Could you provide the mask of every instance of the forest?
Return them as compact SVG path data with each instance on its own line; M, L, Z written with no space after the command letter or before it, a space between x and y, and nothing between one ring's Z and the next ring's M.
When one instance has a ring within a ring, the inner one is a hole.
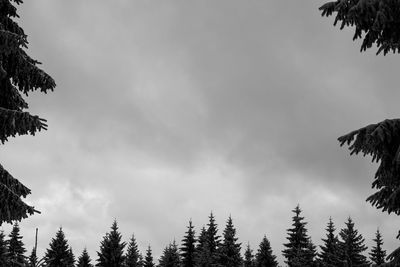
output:
M315 267L336 266L385 266L386 252L383 247L383 239L378 228L375 234L374 246L370 249L364 244L365 240L356 228L355 223L350 216L345 223L345 227L337 233L333 220L329 219L326 229L326 236L322 238L323 244L317 249L307 232L307 223L301 215L302 211L298 204L293 211L292 223L286 234L287 242L283 244L285 248L282 252L273 251L267 236L261 236L261 241L257 248L251 248L249 243L245 244L240 242L231 216L227 219L225 227L221 235L212 212L209 216L207 226L196 231L191 219L181 241L174 240L164 248L159 259L154 259L152 249L150 244L146 251L139 251L137 242L133 233L128 242L124 242L115 219L110 229L101 240L96 257L91 258L86 248L77 256L70 245L62 228L57 231L55 236L49 244L44 256L38 256L34 247L29 256L23 242L18 223L14 224L11 233L6 237L4 233L0 231L0 266L49 267L91 267L95 266L104 267L204 267L208 266L251 267L278 267L277 254L281 252L287 265L296 267L307 266Z

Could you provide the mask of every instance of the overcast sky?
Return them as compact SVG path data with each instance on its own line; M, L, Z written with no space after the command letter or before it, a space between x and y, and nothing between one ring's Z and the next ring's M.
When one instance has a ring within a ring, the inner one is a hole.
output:
M396 239L399 220L373 208L364 200L372 193L371 184L376 167L367 157L349 155L348 149L339 147L337 137L357 128L399 115L398 55L375 56L376 49L359 54L360 41L352 42L352 30L341 31L333 26L333 18L321 18L318 8L325 1L238 1L234 0L206 1L177 0L171 1L93 0L89 1L36 0L28 1L18 8L21 18L19 22L24 29L30 42L28 53L43 63L42 68L56 80L57 86L54 92L46 95L36 93L29 95L30 112L48 119L49 130L34 137L25 136L12 139L3 146L0 155L1 164L15 177L33 190L27 201L43 212L21 222L21 229L29 254L33 245L35 227L39 227L39 252L41 256L61 225L77 257L85 246L94 260L102 238L116 218L125 241L134 233L142 253L150 243L157 258L165 246L174 239L181 241L190 217L198 232L207 223L210 212L214 212L221 235L227 219L231 213L240 241L256 250L264 234L270 240L274 254L283 262L281 252L287 236L286 229L291 227L292 209L299 203L313 242L320 246L330 215L339 230L350 215L370 248L377 226L382 231L386 249L390 252L400 244ZM10 228L2 225L7 234Z

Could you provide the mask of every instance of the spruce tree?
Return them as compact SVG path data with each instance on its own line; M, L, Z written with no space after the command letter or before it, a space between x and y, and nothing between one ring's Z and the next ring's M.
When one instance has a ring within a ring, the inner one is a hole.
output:
M93 265L91 263L91 259L88 253L86 248L85 247L78 259L77 266L78 267L93 267Z
M28 43L27 36L15 20L18 16L15 5L21 4L23 0L0 0L0 11L0 121L0 142L4 144L10 137L29 134L34 135L39 131L47 129L46 121L25 111L28 107L27 102L23 99L22 94L28 95L30 92L38 90L45 93L54 89L55 83L53 79L37 66L39 62L31 58L26 52ZM27 204L21 199L26 197L31 191L6 171L0 163L0 204L0 225L4 222L11 223L15 220L19 221L34 213L35 209Z
M212 262L212 256L211 256L208 242L207 237L207 230L203 226L199 235L198 239L198 243L196 247L195 254L195 266L198 267L207 267L211 266Z
M26 251L26 250L22 241L22 236L20 236L20 230L19 226L17 222L15 222L13 226L12 230L9 236L8 245L8 261L9 259L8 265L9 267L13 267L20 266L26 264L26 258L24 255Z
M144 267L154 267L155 265L153 261L152 251L150 246L149 244L147 251L146 250L146 255L144 259L143 266Z
M68 241L66 240L65 235L61 227L56 234L56 237L52 239L47 250L45 254L44 260L47 267L74 267L75 259L74 255L73 255L71 247L68 245Z
M275 254L273 255L269 240L268 240L266 236L264 235L263 239L260 244L255 259L255 266L258 267L277 267L278 265Z
M246 267L254 267L255 265L254 260L254 256L252 251L250 247L250 245L248 242L244 255L244 259L243 266Z
M100 246L100 252L97 252L98 256L97 262L98 262L96 266L103 267L117 267L121 266L124 262L125 258L124 253L124 249L127 243L121 242L122 236L118 231L118 227L115 219L111 227L111 231L104 236Z
M223 241L219 248L219 263L223 266L228 266L232 267L241 266L243 260L240 253L241 249L241 243L237 242L238 238L236 236L236 230L234 227L231 216L229 216L223 235Z
M0 231L0 266L7 266L8 260L8 256L7 241L5 240L5 236L3 232L4 231Z
M190 220L189 223L188 229L182 241L182 245L180 248L181 254L181 261L182 267L193 267L195 264L195 248L196 240L194 228L192 224L192 220Z
M378 229L376 233L376 238L372 240L374 241L376 245L372 248L371 252L369 253L371 261L377 265L375 266L381 266L385 263L386 251L382 249L383 242L382 237Z
M299 266L312 266L315 264L314 257L316 253L315 248L307 234L306 223L307 222L303 222L304 217L300 217L301 210L298 204L294 210L291 211L295 213L295 216L291 218L293 221L292 228L287 230L288 232L288 236L287 238L289 242L283 245L287 248L282 251L284 256L289 267Z
M330 267L335 267L340 266L343 262L340 257L339 242L337 235L335 235L335 230L334 224L331 218L329 218L328 227L327 225L326 231L327 231L326 235L326 239L322 239L323 243L324 244L320 246L321 250L321 251L319 255L319 261L323 266Z
M218 234L217 224L215 223L215 219L212 212L211 213L209 217L209 223L206 225L208 226L207 231L207 239L206 237L207 247L208 251L211 258L211 262L212 266L217 264L220 257L219 253L220 241L220 237Z
M159 267L179 267L180 265L180 257L178 249L176 244L175 241L173 243L168 245L164 250L159 262Z
M369 266L369 263L366 257L362 254L367 248L364 243L364 239L361 234L360 235L354 226L354 223L350 217L346 223L346 228L342 229L339 234L341 239L339 244L341 253L342 253L342 258L346 260L348 266Z
M140 253L134 236L133 234L128 245L127 252L125 258L125 267L139 267L140 265L140 257L139 259Z

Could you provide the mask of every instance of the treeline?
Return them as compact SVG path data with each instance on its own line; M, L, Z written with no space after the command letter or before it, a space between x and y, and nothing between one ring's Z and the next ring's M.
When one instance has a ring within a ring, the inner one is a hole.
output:
M218 228L213 214L211 212L207 226L202 228L197 235L191 220L190 220L183 238L179 246L175 240L165 247L157 263L153 256L150 244L144 254L140 252L134 235L132 235L128 243L123 242L116 220L112 224L110 232L106 233L97 252L96 263L91 259L86 249L81 252L80 256L76 259L61 227L50 243L43 258L39 259L36 254L36 248L34 247L29 257L25 255L27 251L24 246L18 223L14 224L11 233L7 237L0 231L0 266L15 267L37 267L41 266L50 267L155 267L209 267L213 266L244 267L278 267L276 256L272 250L268 238L264 235L256 251L252 250L249 243L243 248L237 237L232 218L228 218L222 237L218 233ZM385 266L386 251L382 249L383 241L380 232L376 232L375 244L369 253L369 260L364 254L368 249L364 243L365 239L357 232L353 220L349 217L343 229L342 228L337 236L333 220L329 219L326 230L326 237L322 239L323 243L318 252L310 237L307 233L306 223L301 215L301 210L298 205L293 211L292 227L287 230L287 241L282 252L286 264L291 267L316 267ZM242 247L244 251L242 256Z

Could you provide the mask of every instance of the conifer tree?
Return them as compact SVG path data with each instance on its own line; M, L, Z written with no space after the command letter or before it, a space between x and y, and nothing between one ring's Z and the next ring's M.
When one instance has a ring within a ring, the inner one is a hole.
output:
M154 267L155 265L153 261L152 251L150 246L149 244L147 251L146 250L146 255L144 259L143 267Z
M139 267L140 265L140 257L139 259L140 253L134 236L133 234L128 245L127 252L125 258L125 267Z
M56 234L56 237L51 240L50 246L47 250L45 254L44 260L47 267L74 267L75 259L74 255L73 255L71 247L68 245L68 241L66 240L65 235L61 227Z
M26 258L24 255L26 251L26 250L22 241L22 237L20 234L20 230L19 226L17 222L15 222L13 226L12 230L9 236L8 245L8 261L9 259L8 265L9 267L13 267L20 266L26 264Z
M15 20L18 16L16 7L13 3L18 5L22 3L22 0L1 0L0 11L0 88L0 142L4 144L11 136L31 134L34 135L38 131L48 129L44 119L32 115L25 111L28 106L21 94L28 95L30 92L38 90L45 93L54 89L55 83L52 78L37 66L39 62L31 58L25 51L28 45L27 36ZM6 171L0 163L0 204L0 225L4 222L11 223L15 220L19 221L34 213L35 209L27 204L21 199L26 197L31 191Z
M0 266L7 266L8 260L7 242L6 242L4 233L2 232L4 231L0 231Z
M179 252L176 244L175 241L173 243L168 245L164 250L159 262L159 267L179 267L181 262Z
M188 229L182 241L182 245L180 249L181 253L181 261L182 267L193 267L195 263L195 246L196 240L194 228L192 224L192 220L190 220L189 223Z
M339 234L341 239L339 244L343 259L346 259L348 266L369 266L369 263L366 257L362 254L367 248L364 243L364 239L361 234L360 235L354 226L354 223L350 217L346 223L346 228L342 229Z
M255 259L255 266L258 267L277 267L278 265L275 254L273 255L269 240L268 240L266 236L264 235L263 239L260 244Z
M209 251L209 255L211 256L211 262L212 266L217 264L220 257L219 253L220 241L220 237L218 234L217 224L215 223L215 219L212 212L211 213L209 217L209 223L206 225L208 226L207 231L207 236L206 241L208 245L207 247Z
M98 256L97 262L98 262L96 266L103 267L117 267L123 265L124 261L125 261L124 250L126 243L121 241L122 237L118 230L117 223L115 219L111 227L111 231L104 236L100 246L100 252L97 252Z
M236 230L234 227L231 216L229 216L223 235L223 241L220 245L219 250L219 263L223 266L230 266L232 267L241 266L243 260L240 253L241 249L241 243L237 242L238 238L236 236Z
M382 249L383 242L382 237L378 229L376 233L376 238L372 240L374 241L376 245L372 248L371 252L369 253L371 261L377 265L375 266L381 266L385 263L386 251Z
M250 245L248 242L244 255L244 259L243 266L246 267L254 267L255 265L254 260L254 256L252 251L250 247Z
M328 225L326 229L327 233L326 235L326 239L322 239L323 243L324 244L319 247L321 248L321 252L319 255L319 261L323 266L330 267L334 267L341 266L343 263L340 256L339 243L338 237L335 234L335 230L334 224L331 218L329 218L329 220Z
M86 248L85 247L78 259L77 267L93 267L93 265L91 263L91 259L88 253Z
M212 256L211 256L208 242L207 237L207 230L203 226L199 235L198 239L198 243L196 247L195 254L195 266L198 267L207 267L211 266L212 262Z
M301 210L298 204L294 210L291 211L295 213L295 216L291 218L293 219L293 228L287 230L288 232L288 236L287 238L289 242L283 245L287 248L282 251L284 256L289 267L299 266L312 266L315 264L314 257L316 253L315 248L307 234L306 223L307 222L303 222L304 217L300 217Z

